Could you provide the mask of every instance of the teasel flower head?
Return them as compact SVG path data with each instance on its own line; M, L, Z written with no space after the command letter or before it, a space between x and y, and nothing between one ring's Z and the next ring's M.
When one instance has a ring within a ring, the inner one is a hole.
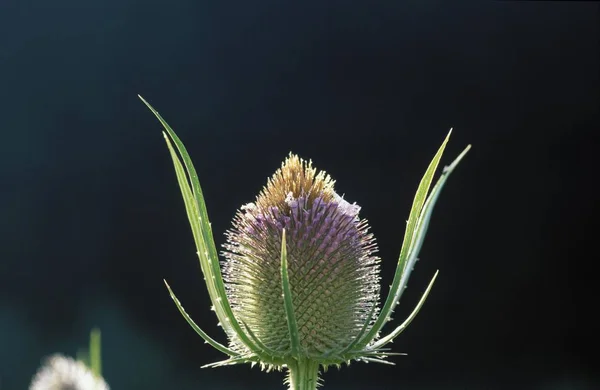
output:
M46 359L45 363L36 374L31 383L29 390L110 390L102 375L101 350L101 334L99 329L93 328L90 334L89 348L79 350L76 360L60 354L56 354Z
M429 193L433 177L450 134L445 139L423 176L413 202L392 284L385 300L380 306L379 258L375 255L377 248L366 221L359 217L360 208L336 194L333 180L324 172L318 172L310 163L291 153L252 204L243 205L234 217L233 226L227 233L222 262L219 261L204 199L195 169L182 142L159 114L142 98L165 128L164 134L174 165L196 246L201 268L215 313L228 338L227 346L216 341L195 324L167 284L168 291L180 312L191 326L207 343L228 356L226 360L205 365L211 367L244 363L258 364L267 371L285 369L289 373L286 380L291 390L314 390L320 383L319 372L353 361L375 362L392 364L387 358L398 353L391 352L388 345L400 334L415 317L422 306L436 278L436 273L413 311L405 321L385 336L381 335L383 326L388 322L405 288L423 242L433 208L448 177L470 147L466 148L452 164L444 168L443 174Z
M45 363L34 377L28 390L109 390L109 387L102 377L95 375L84 363L62 355L57 354L48 358Z
M281 360L295 353L320 362L335 362L336 358L359 334L364 324L372 320L372 312L377 310L379 279L378 258L373 255L376 250L375 242L366 222L358 217L360 207L345 200L334 191L334 182L324 171L317 173L310 163L291 153L254 202L243 206L233 221L233 229L228 232L224 255L223 271L226 290L235 317L248 327L267 349ZM297 332L297 345L292 345L282 290L281 261L281 247L284 231L286 240L287 271ZM233 339L232 348L247 354L247 347L238 339Z

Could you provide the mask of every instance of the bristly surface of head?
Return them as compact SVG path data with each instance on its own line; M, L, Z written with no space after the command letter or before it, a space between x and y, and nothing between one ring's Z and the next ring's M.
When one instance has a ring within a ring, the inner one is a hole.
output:
M290 339L282 295L281 262L282 232L285 228L290 283L298 327L301 355L316 361L344 350L358 335L365 323L376 317L379 301L379 258L373 254L377 251L375 240L366 221L358 218L360 207L345 200L334 191L334 181L323 171L319 172L308 162L291 153L268 182L255 201L244 206L238 211L233 221L233 228L226 233L227 241L224 248L223 274L228 297L236 317L267 347L278 354L277 358L284 359L290 351ZM247 352L243 343L232 336L231 347L242 353Z

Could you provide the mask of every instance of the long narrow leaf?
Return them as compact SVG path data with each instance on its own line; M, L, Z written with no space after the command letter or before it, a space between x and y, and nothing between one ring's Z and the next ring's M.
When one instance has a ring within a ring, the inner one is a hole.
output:
M214 340L197 325L185 310L165 279L164 282L167 288L172 299L176 305L181 314L185 318L188 323L196 332L199 335L209 344L216 349L228 355L236 358L239 354L229 349L223 345Z
M432 288L438 274L437 270L433 277L414 310L413 310L409 316L404 322L388 335L377 341L372 347L373 349L377 350L381 348L394 340L399 334L403 332L414 319L424 304Z
M398 303L404 291L415 264L418 259L418 255L423 244L427 232L434 207L450 174L470 149L470 145L448 166L445 168L440 178L434 187L424 206L416 228L416 232L413 236L413 241L409 247L408 256L405 269L402 275L400 283L400 287L397 292L396 301Z
M471 146L470 145L447 167L445 167L443 173L433 189L425 204L416 227L415 235L409 249L408 260L406 269L402 276L399 292L397 299L399 301L415 263L425 238L434 207L448 178L452 172L469 150ZM407 319L389 335L375 343L374 348L379 348L385 345L391 341L405 329L416 316L424 303L436 279L438 272L436 272L422 297L416 307Z
M397 266L391 287L382 309L377 319L369 331L357 345L363 347L374 339L381 330L383 326L389 319L397 303L397 297L403 275L406 268L406 264L409 247L412 241L416 225L427 196L433 177L451 133L451 129L429 165L418 187L410 213Z
M202 228L200 225L200 219L198 218L197 205L195 201L183 167L167 135L163 133L175 167L176 175L181 191L189 221L197 248L197 252L200 260L200 264L211 300L218 318L224 329L228 334L231 330L225 311L221 305L218 292L215 285L215 279L213 278L212 269L208 263L207 257L203 255L205 251L202 250L204 245L199 232Z
M210 296L221 323L229 336L233 337L232 330L238 338L252 350L260 350L244 331L235 317L229 302L222 277L213 235L201 188L195 168L184 145L172 129L155 109L138 94L140 98L159 120L174 143L184 163L188 176L195 206L189 208L196 211L195 217L199 224L199 229L195 230L196 242L198 253L203 269ZM184 198L185 202L190 202L189 198ZM211 292L211 285L215 290Z

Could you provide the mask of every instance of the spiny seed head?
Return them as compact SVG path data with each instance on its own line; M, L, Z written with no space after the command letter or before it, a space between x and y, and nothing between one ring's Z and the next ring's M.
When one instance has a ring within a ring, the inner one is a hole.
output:
M377 249L373 235L368 232L367 222L358 217L360 207L345 200L334 191L334 181L324 172L317 172L310 163L291 153L281 167L269 180L254 202L243 206L237 213L233 221L233 228L226 233L227 239L224 252L223 273L226 290L235 316L269 349L283 358L289 353L291 346L282 293L281 258L282 231L286 233L288 272L298 332L300 354L316 361L341 351L354 341L367 322L376 317L379 295L379 258L373 255ZM231 340L231 348L246 354L245 344L234 336Z
M57 354L48 358L45 365L37 372L30 385L30 390L109 390L109 387L102 377L97 376L81 362L59 354Z

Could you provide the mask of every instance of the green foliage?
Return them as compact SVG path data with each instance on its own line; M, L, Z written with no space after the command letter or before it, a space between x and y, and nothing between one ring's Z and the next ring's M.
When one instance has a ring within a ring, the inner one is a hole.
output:
M86 349L82 349L77 352L77 360L80 361L88 367L94 375L100 378L102 377L101 349L101 333L99 329L95 328L91 330L90 336L89 347Z

